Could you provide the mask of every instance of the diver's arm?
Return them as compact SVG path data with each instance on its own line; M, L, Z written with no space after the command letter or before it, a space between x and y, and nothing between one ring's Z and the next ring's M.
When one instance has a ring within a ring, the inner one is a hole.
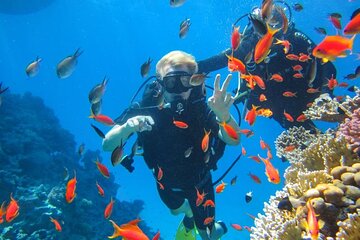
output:
M127 127L127 123L126 123L122 125L116 125L106 134L104 140L103 138L102 146L104 151L113 151L116 147L125 142L133 131L129 128Z
M226 125L230 125L236 132L239 132L240 128L230 113L230 106L234 103L234 99L229 92L227 94L227 88L233 75L229 74L225 80L221 88L220 87L220 74L217 74L215 78L214 85L214 91L212 96L208 100L208 105L213 112L216 116L217 121L219 122L220 128L218 135L226 144L233 145L237 145L240 141L240 137L233 137L229 135L225 128Z
M198 72L201 73L207 73L221 69L227 66L228 60L228 59L226 56L226 54L231 54L231 49L228 49L216 55L206 59L202 60L198 62Z
M136 117L129 118L124 124L120 125L116 125L106 134L102 144L104 152L105 151L112 151L118 146L122 143L124 143L132 133L136 132L149 131L152 129L152 125L154 124L154 120L149 116L134 116Z

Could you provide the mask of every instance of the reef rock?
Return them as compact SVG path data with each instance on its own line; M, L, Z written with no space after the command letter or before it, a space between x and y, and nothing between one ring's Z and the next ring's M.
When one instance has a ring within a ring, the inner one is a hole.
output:
M143 202L139 200L128 202L115 199L119 185L115 183L113 174L109 179L103 178L99 173L93 161L97 158L101 159L99 152L87 151L83 156L79 156L75 150L76 146L73 135L61 127L52 110L46 107L41 99L30 94L18 95L5 93L4 100L0 108L0 180L1 184L0 201L9 202L10 194L17 200L20 207L20 214L10 223L5 222L1 224L0 235L3 240L22 239L85 239L89 240L103 239L112 234L113 230L112 226L107 219L104 219L104 209L112 197L116 200L111 218L119 224L127 222L138 217L143 208ZM66 203L64 195L68 179L73 177L76 172L77 182L76 197L72 203ZM63 229L60 233L55 230L54 225L50 220L50 216L59 220ZM140 221L139 227L150 236L154 235L144 221ZM102 198L98 193L96 186L96 180L102 186L106 195Z

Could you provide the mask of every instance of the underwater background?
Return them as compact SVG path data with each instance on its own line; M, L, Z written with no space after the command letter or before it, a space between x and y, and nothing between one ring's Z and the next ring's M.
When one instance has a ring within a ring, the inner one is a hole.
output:
M88 94L92 87L102 81L105 75L109 78L102 105L102 113L115 118L129 105L132 96L144 80L140 74L140 67L149 57L153 60L149 75L155 74L155 63L165 54L173 50L182 50L195 56L198 61L217 54L230 46L232 24L240 17L260 5L261 1L217 0L188 0L180 7L172 8L168 1L151 1L141 0L131 1L97 0L78 1L68 0L53 0L44 8L36 9L36 1L26 11L6 10L6 1L0 3L0 80L9 90L2 98L0 109L1 150L0 155L0 202L9 201L10 193L20 204L20 214L13 222L0 224L0 236L4 239L98 239L112 235L112 226L103 216L103 211L111 196L117 198L111 218L120 224L140 216L143 221L141 228L152 236L160 229L162 239L172 239L182 216L172 216L160 199L151 173L140 156L135 158L135 171L131 173L121 166L113 167L110 160L110 154L102 151L101 140L91 127L90 110ZM275 191L282 188L284 179L278 186L268 182L262 166L246 157L242 157L224 180L227 184L236 175L237 183L233 186L228 185L224 192L216 195L216 219L224 221L230 229L223 239L250 239L248 230L237 231L230 227L231 223L254 227L254 221L246 213L256 216L263 211L264 204ZM314 31L314 27L324 26L332 35L336 33L327 17L329 13L340 12L345 23L359 6L359 1L336 0L326 1L302 0L303 10L299 12L293 11L293 19L297 28L309 36L317 44L324 38ZM255 135L250 138L242 137L242 144L250 155L257 155L261 150L259 144L260 137L274 149L274 141L283 130L277 122L264 118L258 118L253 128ZM85 52L79 57L75 72L67 79L57 79L56 66L61 59L74 53L78 47ZM64 178L64 166L72 178L75 169L78 181L75 204L68 205L63 197L66 182ZM241 146L228 146L212 179L218 179L241 151ZM360 64L355 55L335 60L338 80L352 72ZM32 78L26 76L24 68L38 56L42 58L39 75ZM111 179L105 179L98 171L94 162L98 155L111 172ZM190 30L184 39L178 38L179 23L187 18L191 19ZM64 221L62 232L57 233L49 219L49 215ZM275 157L273 163L282 175L289 164ZM228 72L227 68L212 73L206 83L211 86L216 73L220 73L224 79ZM96 181L104 185L105 198L99 197L95 185ZM263 183L257 185L248 175L249 172L258 175ZM317 126L323 130L337 125L317 122ZM81 143L85 143L85 154L79 157L77 150ZM253 191L253 200L249 203L245 203L245 193ZM354 53L359 52L359 37L354 41ZM31 5L31 1L14 1L12 5L21 4ZM335 89L335 95L350 94L341 89ZM95 123L106 133L111 128ZM233 79L230 89L235 89L238 83ZM239 25L243 28L248 23L245 18ZM249 128L248 124L243 121L240 128ZM125 146L125 152L130 152L131 144ZM297 1L287 1L291 6Z

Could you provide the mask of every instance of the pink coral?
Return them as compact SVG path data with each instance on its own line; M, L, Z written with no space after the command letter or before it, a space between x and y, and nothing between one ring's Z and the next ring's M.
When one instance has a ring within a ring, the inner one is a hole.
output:
M360 110L358 107L352 114L351 118L347 118L344 123L340 125L337 133L337 137L339 137L344 136L347 142L347 143L348 148L359 154L360 150Z

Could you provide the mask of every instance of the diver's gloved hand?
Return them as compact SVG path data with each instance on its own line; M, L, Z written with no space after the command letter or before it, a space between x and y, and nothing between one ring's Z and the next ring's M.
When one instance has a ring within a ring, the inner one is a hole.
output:
M152 117L150 116L144 116L140 115L128 119L125 126L127 129L133 131L131 132L136 132L151 131L152 129L152 125L154 125L154 121Z
M230 108L234 101L234 99L231 94L232 93L227 92L227 89L231 79L232 79L232 75L230 74L227 76L220 90L220 74L217 74L215 78L214 85L214 90L213 94L208 100L208 104L211 109L215 114L220 122L227 121L230 119L230 111L229 113Z

